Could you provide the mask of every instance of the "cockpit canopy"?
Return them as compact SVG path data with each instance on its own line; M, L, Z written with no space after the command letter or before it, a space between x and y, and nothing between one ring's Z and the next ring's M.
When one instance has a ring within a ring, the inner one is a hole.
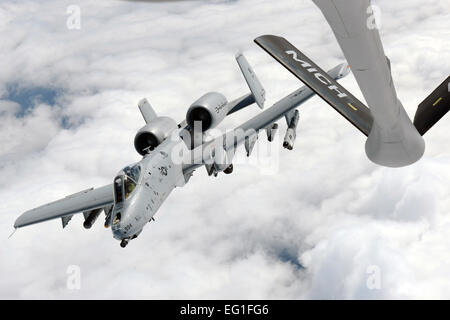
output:
M137 183L139 179L141 170L141 167L137 164L136 164L132 166L128 166L123 169L123 171L127 177L131 178L133 180Z
M114 189L115 203L118 204L129 198L132 193L136 187L136 186L139 181L140 176L141 172L141 168L139 164L134 164L136 165L126 167L118 174L114 180Z

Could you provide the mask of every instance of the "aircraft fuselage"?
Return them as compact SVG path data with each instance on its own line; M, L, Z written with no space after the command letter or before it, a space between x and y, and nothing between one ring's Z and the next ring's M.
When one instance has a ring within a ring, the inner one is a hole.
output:
M184 180L181 163L177 164L178 161L171 156L174 148L183 143L181 139L174 141L168 139L152 152L145 156L138 163L133 164L133 168L139 168L139 178L131 184L124 182L128 177L125 171L121 169L115 180L123 181L122 186L114 190L115 194L115 202L111 217L111 228L115 239L128 241L138 235L147 223L151 221L162 204L177 185L183 184Z

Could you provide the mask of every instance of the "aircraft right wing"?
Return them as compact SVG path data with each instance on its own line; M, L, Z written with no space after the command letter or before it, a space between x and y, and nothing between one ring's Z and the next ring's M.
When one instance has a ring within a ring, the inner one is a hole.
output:
M183 171L186 176L190 175L194 170L210 161L216 147L223 143L223 150L226 152L233 151L239 144L244 143L247 150L247 155L250 155L252 149L258 134L259 130L270 128L276 121L285 116L289 116L292 111L300 105L305 102L314 95L314 91L307 87L303 86L277 102L271 107L260 113L234 129L220 137L199 146L191 152L191 158L189 162L183 166ZM349 68L345 62L328 71L329 77L337 80L345 76L349 73Z
M255 42L310 88L364 134L368 137L373 123L373 118L368 107L367 107L305 55L284 38L272 35L265 35L255 39Z
M18 228L45 221L58 218L63 218L63 228L72 215L77 213L86 212L106 207L114 203L113 189L113 185L111 184L93 190L93 188L79 192L61 199L28 211L19 216L15 222L14 228ZM67 216L68 220L64 220Z

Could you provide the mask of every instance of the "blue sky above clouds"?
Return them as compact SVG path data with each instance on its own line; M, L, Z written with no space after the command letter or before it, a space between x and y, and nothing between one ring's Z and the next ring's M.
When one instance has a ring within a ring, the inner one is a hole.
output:
M123 251L100 220L91 230L83 230L81 216L74 217L64 231L59 220L21 229L9 240L15 218L23 211L90 187L108 184L120 168L139 159L132 144L135 133L144 124L136 105L139 99L147 97L159 114L182 120L190 104L207 91L219 91L232 100L248 90L233 56L239 50L244 52L267 91L267 107L302 84L251 42L257 36L269 33L285 36L326 70L344 59L327 23L312 1L283 0L193 1L154 3L115 1L3 1L0 5L0 123L0 216L0 298L250 298L326 298L450 298L450 144L448 138L449 118L445 118L425 136L427 147L424 158L415 165L399 169L379 168L365 157L363 136L317 97L301 106L297 143L294 151L279 150L276 173L264 174L255 166L237 164L233 174L212 179L199 169L186 187L175 190L143 233ZM391 61L397 92L410 117L414 115L417 106L450 72L450 0L410 1L380 1L383 46ZM252 106L226 119L219 128L229 130L260 111ZM67 29L68 5L78 5L81 10L81 29ZM82 284L79 290L67 289L68 266L80 266ZM381 288L371 290L367 284L374 269L380 274ZM341 82L362 99L354 78L350 75ZM281 132L285 129L285 121L280 121Z

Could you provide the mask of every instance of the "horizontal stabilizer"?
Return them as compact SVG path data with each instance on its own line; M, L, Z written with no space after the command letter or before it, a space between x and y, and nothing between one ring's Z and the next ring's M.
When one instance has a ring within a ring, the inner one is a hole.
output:
M420 103L416 112L414 119L414 125L422 136L450 110L450 75L446 80L439 85L424 101Z
M258 37L255 42L317 94L363 133L368 137L373 123L373 118L370 111L366 106L307 57L294 46L285 39L281 37L270 35Z

